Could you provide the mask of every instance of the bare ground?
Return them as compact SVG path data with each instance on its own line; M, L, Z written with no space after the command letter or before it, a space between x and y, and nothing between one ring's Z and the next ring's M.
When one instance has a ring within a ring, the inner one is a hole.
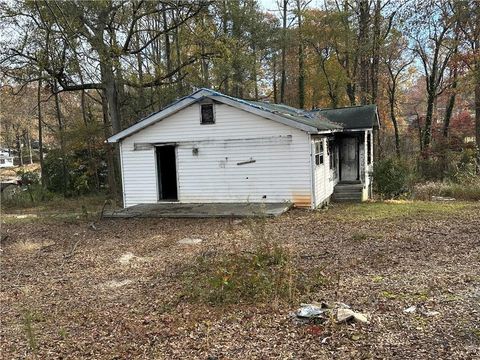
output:
M300 296L292 302L276 301L261 304L209 305L190 301L179 274L194 263L194 259L201 254L245 251L253 245L248 222L229 219L140 219L96 221L93 228L90 220L35 218L13 220L5 216L3 221L1 259L0 328L0 353L2 358L80 358L233 359L348 359L472 359L480 357L480 203L437 204L429 203L401 204L372 204L335 206L327 211L293 211L274 219L267 219L267 232L274 241L289 249L302 272L315 267L327 280L324 285ZM301 325L289 315L304 301L342 301L369 316L370 324ZM176 242L186 237L204 240L199 244L187 245ZM417 313L405 313L404 308L417 305Z

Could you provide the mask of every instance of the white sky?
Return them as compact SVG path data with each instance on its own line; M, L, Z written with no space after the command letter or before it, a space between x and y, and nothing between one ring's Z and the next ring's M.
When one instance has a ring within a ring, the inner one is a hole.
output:
M277 0L259 0L260 6L267 10L278 10ZM321 0L312 0L308 7L314 7L312 8L318 7ZM296 5L294 1L290 1L292 6ZM280 0L280 1L284 2L281 0Z

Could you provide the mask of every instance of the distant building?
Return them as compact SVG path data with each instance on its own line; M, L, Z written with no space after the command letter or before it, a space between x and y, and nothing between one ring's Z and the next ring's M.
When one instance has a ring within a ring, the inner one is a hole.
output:
M6 149L1 149L0 152L0 168L13 167L14 165L13 161L14 159L13 155L11 155L11 152Z

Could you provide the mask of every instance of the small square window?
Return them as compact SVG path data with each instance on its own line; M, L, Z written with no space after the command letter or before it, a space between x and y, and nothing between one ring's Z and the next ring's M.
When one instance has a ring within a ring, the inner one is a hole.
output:
M214 114L213 104L202 104L201 107L201 124L213 124L215 123Z

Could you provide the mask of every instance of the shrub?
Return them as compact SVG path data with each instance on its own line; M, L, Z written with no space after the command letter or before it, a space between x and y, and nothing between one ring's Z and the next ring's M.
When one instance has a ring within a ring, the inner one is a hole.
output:
M475 180L463 181L460 183L450 181L438 182L429 182L415 185L413 192L415 199L428 201L432 199L432 196L452 197L459 200L476 201L480 200L480 178Z
M252 240L254 244L252 251L238 251L214 255L205 254L197 257L193 266L188 268L182 275L185 287L192 300L214 305L282 301L292 302L300 296L324 286L328 280L319 269L309 269L308 274L298 270L294 263L294 258L288 249L276 243L267 230L265 217L251 221L248 224Z
M54 149L49 152L44 161L44 170L48 191L63 193L67 196L75 196L88 194L97 191L99 186L106 181L106 164L103 160L103 152L98 151L94 154L101 160L93 164L86 151L69 152L63 159L59 150Z
M385 198L395 198L408 192L411 179L411 172L406 164L399 160L392 158L389 159L381 160L375 163L373 171L374 190L380 195Z
M192 296L196 299L211 304L226 304L247 302L251 303L259 301L278 299L291 299L295 292L292 267L290 254L284 248L277 246L267 247L261 246L251 253L241 252L212 257L205 257L201 256L197 259L193 274L188 275L192 281L189 285Z

